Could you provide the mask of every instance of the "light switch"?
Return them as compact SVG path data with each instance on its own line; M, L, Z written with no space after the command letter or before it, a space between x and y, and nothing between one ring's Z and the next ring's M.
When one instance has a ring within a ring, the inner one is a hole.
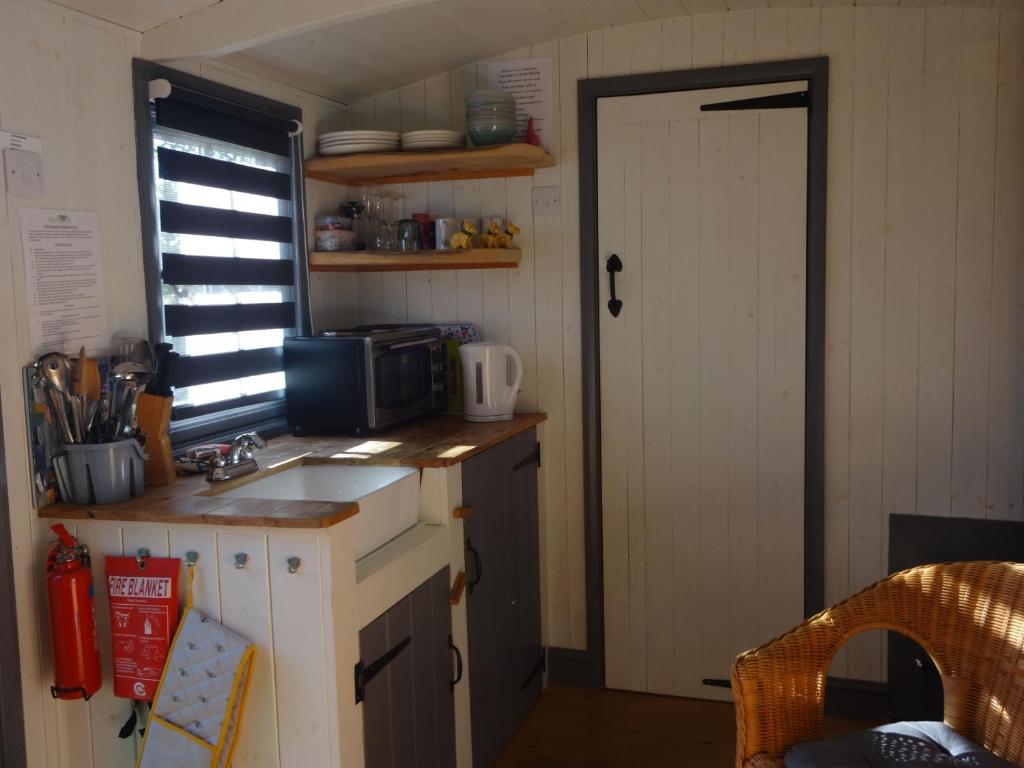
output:
M552 215L560 215L561 211L560 186L547 186L533 188L533 211L535 216Z
M13 196L28 197L41 197L43 193L42 159L39 153L15 149L5 149L3 152L5 181L8 194Z

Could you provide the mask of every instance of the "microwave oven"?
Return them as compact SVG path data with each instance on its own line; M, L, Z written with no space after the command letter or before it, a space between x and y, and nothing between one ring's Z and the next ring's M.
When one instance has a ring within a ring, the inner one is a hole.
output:
M367 432L398 424L442 409L446 403L443 348L440 329L434 327L412 326L326 331L317 336L285 338L284 345L287 414L289 427L295 435L319 432Z

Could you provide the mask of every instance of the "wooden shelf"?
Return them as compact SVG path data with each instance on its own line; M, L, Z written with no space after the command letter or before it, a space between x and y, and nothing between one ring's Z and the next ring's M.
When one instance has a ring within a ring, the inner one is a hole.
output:
M346 252L312 252L309 257L309 270L313 272L373 272L515 268L519 266L521 251L517 248L507 249L476 249L436 251L428 250L413 252L378 252L368 251Z
M555 166L555 158L540 147L521 143L472 149L419 152L368 153L351 155L314 157L305 162L305 177L346 185L384 184L429 181L520 176L532 176L535 169Z

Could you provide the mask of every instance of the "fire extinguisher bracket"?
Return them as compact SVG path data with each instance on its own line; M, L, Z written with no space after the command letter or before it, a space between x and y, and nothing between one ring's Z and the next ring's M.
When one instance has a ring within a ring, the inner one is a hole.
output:
M51 687L51 694L54 698L66 700L88 700L102 685L95 618L91 561L87 548L76 540L61 523L51 527L59 538L52 544L48 553L46 569L46 584L50 618L51 638L53 649L54 683Z

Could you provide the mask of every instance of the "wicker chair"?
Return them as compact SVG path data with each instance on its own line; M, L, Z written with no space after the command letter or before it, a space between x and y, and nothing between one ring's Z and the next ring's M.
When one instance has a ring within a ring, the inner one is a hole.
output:
M916 641L928 652L941 674L944 692L944 720L951 728L992 752L1019 765L1024 765L1024 563L967 562L916 567L890 576L762 646L740 655L733 664L732 677L737 719L737 768L782 767L784 754L794 744L821 738L826 672L835 653L851 637L866 630L892 629Z

